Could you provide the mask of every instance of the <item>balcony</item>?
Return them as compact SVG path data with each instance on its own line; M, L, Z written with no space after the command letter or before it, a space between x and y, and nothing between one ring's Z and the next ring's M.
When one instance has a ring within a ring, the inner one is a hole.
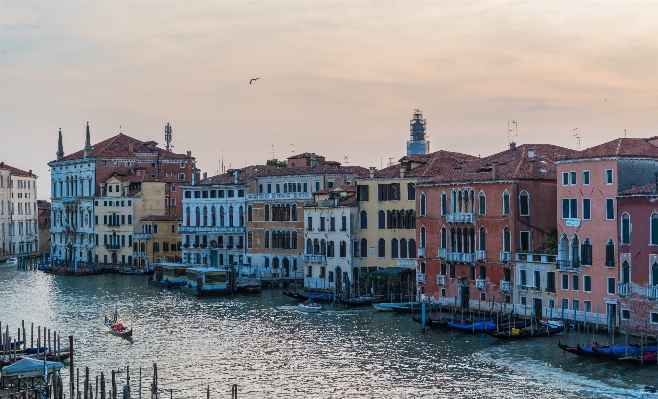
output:
M556 255L541 254L527 253L522 253L518 252L514 254L516 262L539 263L556 263Z
M476 279L476 288L480 289L481 290L486 290L487 283L486 279Z
M511 252L509 251L500 251L500 261L503 262L510 262L511 260Z
M456 212L454 213L450 213L446 214L446 221L449 223L470 223L470 224L474 223L475 215L474 213L470 212Z
M426 248L424 247L419 247L418 250L418 257L420 258L424 258L426 254Z
M647 298L650 299L658 299L658 285L648 285L647 288Z
M618 285L619 287L618 292L620 297L626 297L630 295L630 284L628 283L619 282Z
M135 258L144 258L146 255L146 253L144 252L133 252L132 255Z
M512 285L511 281L500 281L500 290L503 291L511 291L512 287Z
M486 261L486 250L476 250L475 255L475 260L478 261Z
M580 271L580 263L578 260L574 261L568 260L557 260L556 263L556 267L558 270L571 271Z
M246 199L249 200L266 200L289 199L293 199L306 200L314 198L311 192L297 192L295 193L271 193L251 194L247 194Z
M416 276L417 283L424 284L426 281L426 275L421 273L417 273Z
M475 255L476 254L472 253L447 252L446 251L446 256L445 258L447 262L460 263L474 263L475 261Z
M529 287L533 292L538 293L542 292L542 288L541 287L537 287L533 286L534 287Z
M303 257L304 262L309 263L321 263L326 264L326 256L324 255L316 255L305 254Z
M437 275L437 285L446 285L446 276L444 275Z
M152 234L141 233L137 233L139 234L134 234L133 238L136 239L142 239L146 240L154 238Z
M106 250L110 250L114 251L122 249L121 248L121 246L117 244L105 244L105 246Z
M221 227L217 226L182 226L178 229L180 233L244 233L245 229L244 227L229 227L225 226Z
M438 251L438 257L442 259L445 259L446 257L447 249L445 248L439 248Z

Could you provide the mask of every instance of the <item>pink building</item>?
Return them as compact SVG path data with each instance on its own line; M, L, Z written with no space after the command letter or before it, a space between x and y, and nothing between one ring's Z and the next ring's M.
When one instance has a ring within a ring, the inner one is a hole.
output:
M621 274L620 265L629 260L629 245L619 245L620 230L617 199L620 192L654 182L658 149L658 138L620 138L582 151L576 155L557 162L558 182L558 213L557 217L558 235L558 283L557 292L558 300L557 309L565 318L594 321L610 326L619 326L619 304L620 294L625 295L627 287L619 285Z

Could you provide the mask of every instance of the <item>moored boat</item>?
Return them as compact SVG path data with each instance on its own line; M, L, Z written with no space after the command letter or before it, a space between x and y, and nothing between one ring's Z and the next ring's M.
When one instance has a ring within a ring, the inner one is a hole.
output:
M525 328L517 329L519 328L514 328L502 329L498 331L491 331L485 330L484 333L497 339L510 340L515 340L551 336L564 331L564 325L553 328L547 327L539 329Z
M5 264L7 266L17 266L18 264L18 258L16 257L12 257L8 259L7 260Z
M187 269L197 266L198 265L169 263L155 264L155 276L149 279L148 285L160 288L173 289L178 289L183 285L187 284Z
M302 301L312 300L318 302L330 302L334 300L334 293L304 293L296 292L298 293L288 292L283 291L283 294L291 298Z
M376 310L381 311L386 311L390 312L394 311L393 307L416 307L421 308L422 306L420 302L402 302L404 303L396 302L382 302L378 303L373 303L372 305Z
M219 296L230 295L234 293L229 281L229 270L222 268L195 267L197 268L186 268L187 280L185 285L181 286L181 291L198 296Z
M361 296L357 297L348 299L339 298L339 302L347 306L354 307L364 307L373 305L373 297L371 296Z
M298 305L298 310L308 313L316 313L320 312L322 308L319 304L311 302L305 302L303 303Z

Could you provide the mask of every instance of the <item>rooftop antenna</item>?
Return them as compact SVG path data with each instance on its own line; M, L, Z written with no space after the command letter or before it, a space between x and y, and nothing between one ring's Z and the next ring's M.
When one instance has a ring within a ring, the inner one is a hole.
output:
M294 143L289 144L291 145L291 153L294 154Z
M165 133L166 149L167 151L171 151L172 146L170 144L172 140L172 128L169 121L165 127Z
M626 129L623 129L624 133L625 133L624 137L626 138L626 133L627 133Z
M275 159L274 157L274 153L273 149L274 145L272 143L271 147L272 151L270 151L272 155L272 158L270 159Z
M508 147L510 143L510 132L512 132L512 130L509 125L513 125L514 127L514 136L516 136L517 130L517 122L513 120L508 120Z

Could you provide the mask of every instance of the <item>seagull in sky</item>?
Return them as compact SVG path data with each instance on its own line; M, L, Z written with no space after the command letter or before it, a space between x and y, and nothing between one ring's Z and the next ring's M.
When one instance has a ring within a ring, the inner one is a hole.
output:
M254 78L250 80L250 84L252 84L252 82L257 80L260 78Z

